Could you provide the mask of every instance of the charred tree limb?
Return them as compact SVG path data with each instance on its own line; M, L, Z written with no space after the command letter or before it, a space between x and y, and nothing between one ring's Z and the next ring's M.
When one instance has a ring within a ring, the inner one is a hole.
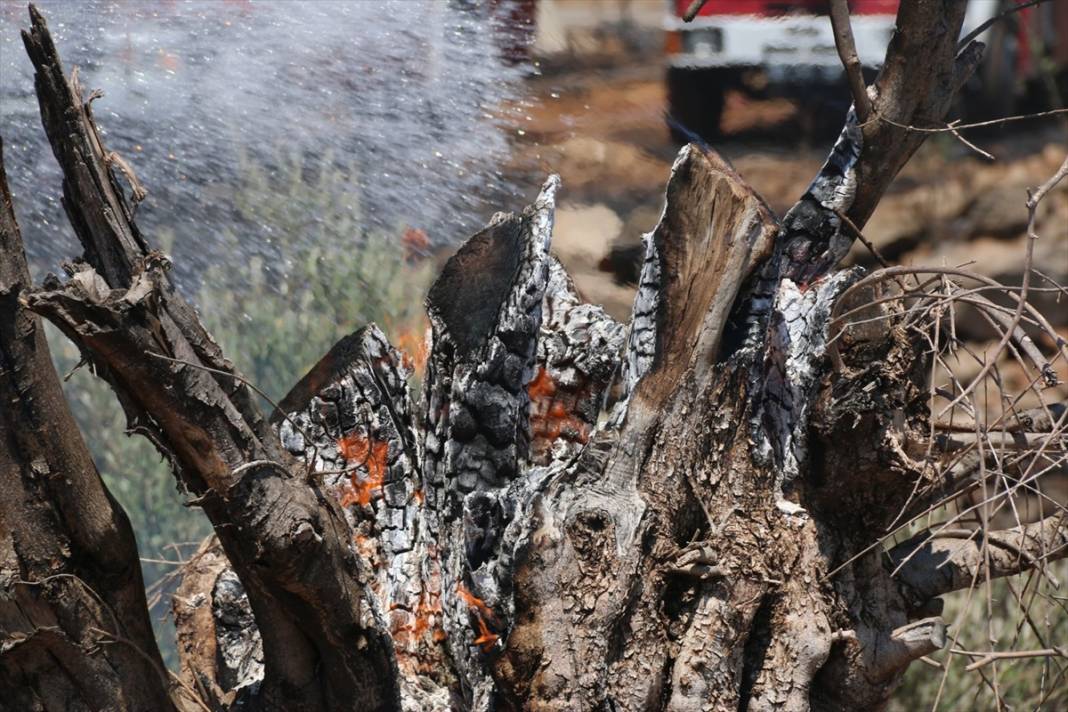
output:
M439 544L433 529L434 511L428 507L425 484L419 476L421 457L408 382L411 370L403 355L391 346L383 333L373 323L340 340L281 402L271 421L277 424L283 445L321 478L324 490L339 500L357 549L370 566L369 589L392 638L400 676L401 702L406 710L446 709L457 683L443 642L442 575L437 560Z
M704 379L719 358L729 313L744 282L768 259L780 226L761 198L715 153L691 145L683 148L676 160L667 187L663 217L646 239L646 257L636 298L628 355L627 388L632 391L639 380L655 373L645 390L667 394L685 370L694 369L698 379Z
M102 708L172 709L167 679L149 621L138 554L130 522L101 479L66 402L50 356L41 321L18 302L31 282L7 183L0 140L0 403L0 481L4 494L0 502L0 576L3 593L0 608L0 675L6 689L16 691L16 699L4 701L25 709L61 710L74 703ZM130 641L130 645L103 645L101 634ZM49 657L63 661L62 668L50 664Z
M439 546L444 631L459 674L464 695L473 709L490 709L498 693L484 661L497 655L512 617L514 530L527 524L514 518L527 508L542 476L529 467L531 438L531 391L548 390L549 382L533 385L552 262L549 251L559 177L549 176L535 202L520 214L497 214L488 227L468 240L447 263L426 298L432 341L425 387L424 486L428 496L429 524ZM476 285L467 281L474 272L483 275Z
M35 68L35 84L43 126L58 163L63 170L63 204L69 220L84 250L83 259L99 273L109 287L118 288L130 285L135 275L144 269L146 257L152 253L139 229L112 168L115 163L105 146L93 118L91 101L83 98L77 70L72 71L71 81L65 77L61 61L43 16L30 5L31 29L22 33L24 45ZM168 277L161 275L158 288L164 295L165 312L182 328L184 337L205 365L226 372L232 371L232 366L200 323L191 305L179 295ZM260 437L267 437L270 430L255 407L248 389L239 381L221 377L219 386L231 392L231 400Z
M367 594L365 565L350 547L347 527L334 501L304 479L301 468L286 452L252 400L251 394L204 330L191 306L177 293L166 274L166 259L149 250L120 194L90 112L75 83L68 82L42 16L31 8L32 30L23 37L37 72L37 89L44 126L64 174L65 203L89 264L74 266L66 286L53 279L42 290L24 297L28 305L51 318L74 341L118 394L132 426L146 433L172 462L182 482L199 499L247 593L264 641L265 677L258 699L265 708L312 710L358 705L363 709L389 709L397 704L396 666L389 637Z
M846 0L830 0L830 16L837 50L846 72L854 102L858 119L862 124L867 121L871 114L871 103L863 77L862 68L857 52L853 36L848 5Z

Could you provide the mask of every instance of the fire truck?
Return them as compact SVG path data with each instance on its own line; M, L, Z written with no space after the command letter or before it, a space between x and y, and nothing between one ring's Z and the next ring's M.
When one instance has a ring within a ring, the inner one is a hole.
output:
M850 99L833 37L827 0L710 0L689 24L681 19L692 0L669 0L664 24L669 121L676 138L685 139L688 133L708 137L717 134L727 89L739 90L754 96L784 96L798 101L804 111L834 111L839 121ZM988 44L983 64L964 96L974 106L967 119L980 114L1006 115L1040 71L1059 70L1062 79L1068 60L1068 1L1056 0L1017 11L1009 20L996 23L979 37ZM851 22L857 50L869 82L876 74L894 30L899 0L850 0ZM963 28L964 35L1009 6L1015 0L970 0Z

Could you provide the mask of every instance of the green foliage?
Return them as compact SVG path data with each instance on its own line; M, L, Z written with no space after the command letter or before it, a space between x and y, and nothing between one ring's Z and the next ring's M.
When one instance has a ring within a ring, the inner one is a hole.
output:
M337 168L327 156L312 173L298 156L282 154L274 169L246 162L243 188L234 195L233 204L244 225L259 224L284 237L252 250L232 229L222 236L235 258L206 271L203 287L195 300L209 329L246 377L274 398L280 398L339 338L372 321L392 336L406 336L415 329L422 333L423 300L433 272L428 259L414 265L404 259L399 241L400 225L393 235L369 233L360 227L359 204L350 169Z
M275 169L245 161L243 182L229 193L212 198L233 205L239 227L225 230L221 238L232 248L226 262L207 269L193 298L207 327L242 375L277 400L341 337L374 320L389 334L411 345L423 329L422 301L433 270L427 259L414 264L404 258L396 236L368 233L360 228L358 203L350 171L330 166L312 175L297 156L281 156ZM157 562L183 558L212 530L201 510L185 506L169 467L145 438L125 435L127 420L110 387L82 367L66 383L67 397L106 483L130 517L137 537L146 585L158 601L152 616L168 664L174 665L173 627L169 624L169 591L173 590L175 565ZM74 346L53 329L49 335L58 371L68 373L80 359ZM258 224L283 237L257 249L238 238L241 230ZM173 248L173 235L165 233L154 239L166 252Z

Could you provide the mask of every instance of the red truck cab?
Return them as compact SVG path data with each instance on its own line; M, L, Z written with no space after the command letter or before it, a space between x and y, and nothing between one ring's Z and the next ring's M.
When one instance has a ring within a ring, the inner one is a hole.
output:
M809 105L831 103L839 119L848 105L848 91L833 37L827 0L709 0L690 23L682 19L692 0L668 0L664 23L668 99L672 128L678 139L689 133L709 137L717 134L724 103L724 91L734 88L755 95L785 96ZM867 74L872 78L883 60L889 42L894 32L899 0L849 0L851 22L858 54ZM965 34L1001 10L1004 0L970 0L963 30ZM1008 30L1016 35L1007 39L1014 52L1026 39L1026 33ZM1004 49L988 51L986 61L1008 62ZM997 22L994 30L1004 32L1009 25ZM1006 94L1003 85L995 90L1000 96ZM1027 9L1019 13L1026 21Z

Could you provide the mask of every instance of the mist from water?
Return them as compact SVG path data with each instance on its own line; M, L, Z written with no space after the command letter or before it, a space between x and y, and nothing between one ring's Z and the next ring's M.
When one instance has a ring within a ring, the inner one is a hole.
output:
M512 159L512 139L525 105L523 79L534 70L523 58L524 26L512 23L509 0L481 4L451 0L334 1L160 0L38 0L68 73L77 65L84 90L104 90L92 106L107 147L123 155L150 193L135 215L149 243L172 254L176 283L196 303L231 358L254 383L279 398L341 335L374 319L419 309L432 264L409 264L411 247L402 236L412 227L446 249L476 231L494 211L518 208L537 187L502 172ZM108 391L83 368L66 385L69 401L109 487L130 515L142 553L145 585L162 593L151 615L165 659L173 669L177 661L167 593L176 584L170 560L210 531L201 512L188 506L148 441L120 437L128 422ZM25 244L36 280L82 252L63 212L61 175L41 126L31 66L19 34L30 25L24 1L0 0L0 123L6 167ZM53 352L63 373L78 361L72 346L53 333ZM415 273L422 282L404 284Z
M84 88L105 91L93 107L108 147L126 157L149 192L136 217L152 245L158 235L169 235L179 284L188 290L208 263L234 264L259 256L284 279L286 265L272 262L279 241L295 244L310 239L303 230L285 229L271 219L277 205L234 207L250 167L279 182L291 181L294 164L312 185L321 171L340 171L345 180L329 185L332 195L319 196L331 211L348 213L360 230L399 236L408 225L425 231L434 244L454 243L477 229L494 210L514 208L527 188L506 179L499 168L510 160L510 116L523 110L522 79L532 68L503 56L502 47L523 40L507 19L507 0L489 5L455 0L394 0L386 2L201 0L155 2L39 0L68 72L77 64ZM23 1L0 4L0 124L11 186L27 250L38 277L81 252L62 212L60 174L41 128L30 65L18 32L30 24ZM318 246L341 253L361 236L306 231L336 244ZM323 218L308 204L308 224ZM237 242L221 238L226 229L237 235ZM293 199L280 189L279 201Z

